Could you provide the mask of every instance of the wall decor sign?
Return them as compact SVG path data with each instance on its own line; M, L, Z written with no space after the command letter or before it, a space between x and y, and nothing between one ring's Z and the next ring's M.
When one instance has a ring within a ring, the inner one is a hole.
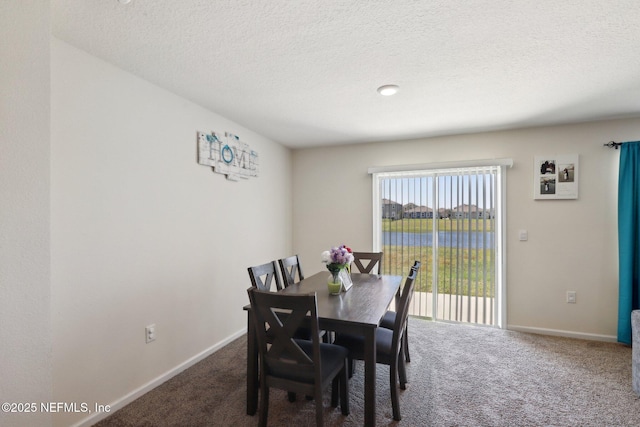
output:
M257 177L259 168L259 160L257 152L251 150L248 144L242 142L238 136L227 132L223 133L213 132L208 133L198 132L198 163L202 165L211 166L214 172L224 174L228 180L236 181L240 178L247 179L251 177Z
M563 199L578 199L578 179L579 167L577 154L571 155L561 155L539 156L534 156L534 199L544 200Z

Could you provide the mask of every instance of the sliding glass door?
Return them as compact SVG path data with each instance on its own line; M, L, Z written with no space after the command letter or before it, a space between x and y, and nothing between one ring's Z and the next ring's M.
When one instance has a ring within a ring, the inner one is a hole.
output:
M469 167L431 168L408 171L386 171L373 173L374 211L374 249L384 251L383 274L406 275L414 260L420 260L423 266L417 280L416 293L412 302L411 314L441 320L497 326L502 327L504 315L503 265L502 261L503 245L503 166L499 165Z

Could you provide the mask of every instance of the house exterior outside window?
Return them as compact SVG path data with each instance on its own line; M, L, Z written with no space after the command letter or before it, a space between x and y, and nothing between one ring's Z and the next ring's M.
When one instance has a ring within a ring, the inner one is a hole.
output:
M402 210L402 204L396 202L388 199L382 199L382 218L387 219L400 219L402 215L401 216Z

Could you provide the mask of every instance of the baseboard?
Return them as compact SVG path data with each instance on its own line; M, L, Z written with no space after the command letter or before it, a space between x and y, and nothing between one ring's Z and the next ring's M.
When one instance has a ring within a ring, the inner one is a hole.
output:
M139 388L122 397L109 405L111 410L108 412L97 412L75 424L71 427L88 427L107 417L163 383L207 357L241 336L246 333L246 329L242 329L234 334L219 342L161 375Z
M581 339L597 341L612 342L617 342L617 336L586 333L552 329L530 327L515 325L508 325L506 329L514 331L532 333L547 335Z

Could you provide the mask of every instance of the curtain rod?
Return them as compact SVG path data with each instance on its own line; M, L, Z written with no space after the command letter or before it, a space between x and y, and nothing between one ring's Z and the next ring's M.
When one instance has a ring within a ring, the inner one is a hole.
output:
M617 150L619 146L623 145L623 143L621 143L613 141L609 141L608 143L602 145L611 148L613 148Z

